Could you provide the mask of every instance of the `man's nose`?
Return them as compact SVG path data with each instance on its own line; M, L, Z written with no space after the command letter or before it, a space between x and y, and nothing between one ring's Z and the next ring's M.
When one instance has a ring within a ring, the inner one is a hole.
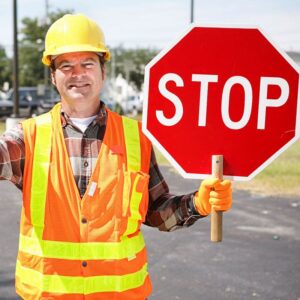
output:
M83 66L80 65L82 64L76 64L73 66L72 75L72 76L76 76L81 75L85 73L85 70Z

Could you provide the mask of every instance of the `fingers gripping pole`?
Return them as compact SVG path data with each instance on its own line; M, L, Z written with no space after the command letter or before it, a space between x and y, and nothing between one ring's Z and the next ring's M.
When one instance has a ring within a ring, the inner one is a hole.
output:
M221 242L222 240L222 211L216 211L212 208L211 215L211 241L214 242ZM223 179L223 155L213 155L212 158L212 175L214 178Z

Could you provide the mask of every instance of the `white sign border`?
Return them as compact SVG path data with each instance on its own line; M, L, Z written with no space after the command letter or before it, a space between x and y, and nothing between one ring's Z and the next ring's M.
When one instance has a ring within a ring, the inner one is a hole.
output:
M295 136L286 144L271 156L262 164L248 176L233 176L224 174L223 177L227 179L239 181L248 181L252 179L295 142L300 138L300 67L279 47L273 42L272 38L262 30L259 26L231 25L208 25L192 24L183 32L179 38L161 51L145 66L144 87L144 99L143 104L142 125L142 129L144 133L173 166L184 178L193 179L204 179L210 176L210 174L199 174L187 173L174 159L169 153L152 134L147 128L148 104L148 89L150 80L149 77L151 67L154 65L164 56L182 39L192 30L197 27L212 28L226 28L255 29L260 31L272 45L286 60L295 70L298 74L299 78L298 85L298 98L296 116L296 121Z

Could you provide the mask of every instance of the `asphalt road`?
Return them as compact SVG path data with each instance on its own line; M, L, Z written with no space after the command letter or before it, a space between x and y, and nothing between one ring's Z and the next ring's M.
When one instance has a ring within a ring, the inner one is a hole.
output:
M300 300L300 194L293 198L265 197L243 192L235 191L233 209L228 213L224 214L223 223L223 243L210 243L210 218L201 219L191 227L169 233L159 232L156 228L142 227L148 245L149 269L153 283L153 293L149 300L221 300L225 299L236 300ZM7 182L0 182L0 234L1 238L0 247L0 300L14 300L19 299L14 293L14 271L17 248L20 209L21 203L21 193L11 184ZM180 194L198 189L198 180L184 180L171 169L163 166L162 170L173 193Z

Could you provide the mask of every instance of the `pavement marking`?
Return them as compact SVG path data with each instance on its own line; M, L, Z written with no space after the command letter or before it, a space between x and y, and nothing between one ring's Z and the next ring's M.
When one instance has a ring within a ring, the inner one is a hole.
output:
M267 233L280 235L285 236L283 235L291 236L295 236L296 234L295 229L292 227L279 226L269 227L251 226L237 226L236 228L240 230L247 231L262 233Z

